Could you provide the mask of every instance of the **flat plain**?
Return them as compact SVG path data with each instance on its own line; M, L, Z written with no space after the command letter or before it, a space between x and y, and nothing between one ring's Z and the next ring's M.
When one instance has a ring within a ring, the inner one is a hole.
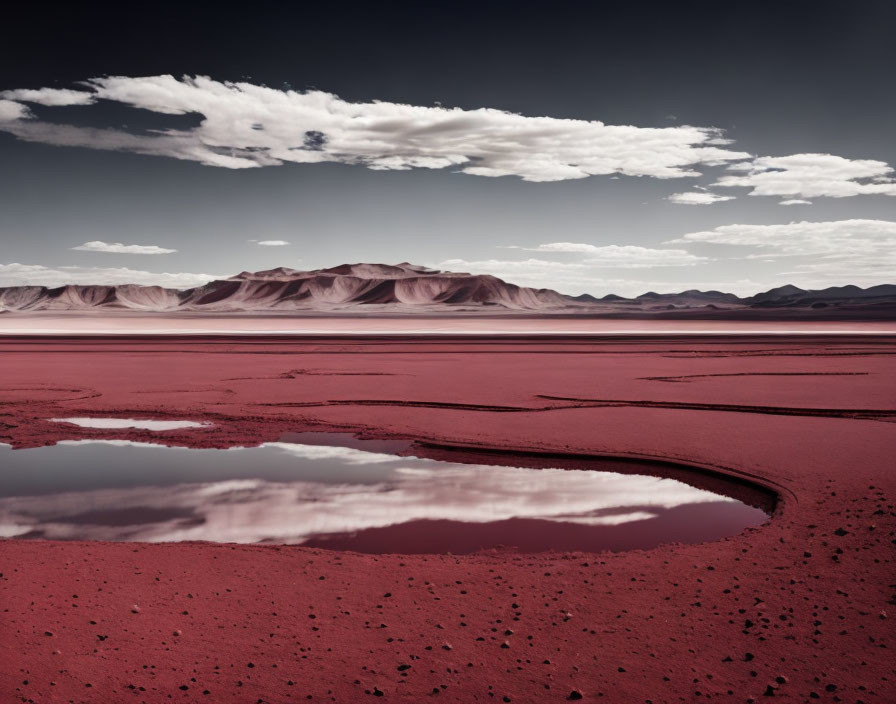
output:
M368 438L414 440L417 455L476 459L497 451L531 463L563 459L585 465L593 457L651 458L692 466L708 487L722 477L774 491L778 502L768 523L720 541L614 553L490 552L468 555L371 555L292 546L195 543L140 544L5 540L0 543L0 639L4 663L0 686L3 701L364 701L368 695L393 700L548 702L577 698L615 702L810 700L865 702L896 701L892 627L896 421L896 346L892 335L771 335L315 336L8 336L0 340L0 440L18 449L86 438L157 442L190 447L254 446L299 431L346 432ZM165 431L81 428L48 420L76 415L206 421L210 427Z

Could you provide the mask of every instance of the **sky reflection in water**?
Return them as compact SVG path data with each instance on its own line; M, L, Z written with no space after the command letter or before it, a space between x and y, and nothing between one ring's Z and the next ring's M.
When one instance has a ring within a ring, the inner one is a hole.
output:
M645 548L669 541L696 542L721 538L766 521L766 513L732 499L670 479L595 470L538 469L449 463L343 447L282 442L268 443L256 448L189 449L109 439L105 441L66 441L54 446L22 450L0 446L0 537L150 541L278 542L377 552L469 552L501 545L527 550L591 550Z

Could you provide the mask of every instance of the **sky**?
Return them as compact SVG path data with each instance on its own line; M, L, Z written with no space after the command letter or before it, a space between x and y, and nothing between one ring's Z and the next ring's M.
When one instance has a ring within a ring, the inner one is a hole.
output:
M139 283L186 287L238 273L282 266L311 269L355 262L412 263L457 271L494 274L518 284L596 295L717 289L745 295L789 283L805 288L896 283L896 99L892 79L896 66L896 4L883 0L742 3L434 2L253 4L249 7L186 10L178 5L73 7L51 13L22 6L6 11L10 31L0 49L0 284Z

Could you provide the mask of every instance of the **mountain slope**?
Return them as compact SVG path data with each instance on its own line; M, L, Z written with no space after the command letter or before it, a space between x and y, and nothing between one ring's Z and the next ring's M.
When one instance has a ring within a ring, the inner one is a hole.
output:
M518 311L548 312L568 309L587 308L588 304L548 289L534 289L511 284L492 276L438 271L404 263L398 265L368 264L351 264L311 271L299 271L283 267L259 272L243 272L225 280L216 280L199 287L183 290L167 289L155 286L122 285L118 286L66 286L55 288L28 286L0 289L0 309L10 311L78 311L99 310L247 312L331 311L354 310L403 310L458 311L490 308Z
M489 275L440 271L404 262L396 265L361 263L308 271L282 267L256 272L245 271L231 277L184 290L138 285L70 285L54 288L27 286L0 288L0 312L108 312L123 311L173 313L177 312L313 314L318 313L413 313L436 314L491 312L498 313L563 314L616 317L762 318L804 316L819 318L896 318L896 285L881 285L863 289L852 285L808 291L789 284L744 298L725 292L689 290L679 293L648 292L631 299L612 294L598 298L587 293L572 297L551 290L518 286Z

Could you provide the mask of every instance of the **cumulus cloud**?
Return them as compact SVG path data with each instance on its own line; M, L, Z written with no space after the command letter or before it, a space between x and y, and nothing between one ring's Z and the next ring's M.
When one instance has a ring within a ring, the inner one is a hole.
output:
M109 243L101 241L90 241L72 248L72 250L108 253L153 255L176 253L176 249L163 248L155 245L136 245L138 244L127 245L120 243Z
M13 101L4 99L0 99L0 130L3 130L3 123L15 121L29 118L31 114L27 107L20 103Z
M5 287L30 285L56 287L71 284L98 285L115 285L128 284L155 285L172 288L188 288L202 285L213 280L226 278L227 276L198 273L162 273L150 272L121 267L117 268L65 266L53 268L41 265L14 263L0 264L0 285Z
M0 97L11 100L35 103L47 106L61 106L84 105L95 103L96 98L92 93L80 90L45 88L38 89L26 89L8 90L0 92Z
M896 195L893 169L882 161L846 158L824 153L758 157L729 148L730 143L717 128L680 125L655 128L607 124L595 121L526 116L488 108L472 109L418 106L388 102L352 103L322 91L279 90L244 82L219 82L207 77L176 77L166 75L145 77L110 76L83 81L81 90L50 88L6 90L0 93L0 129L25 141L163 156L229 169L254 168L284 164L332 162L365 166L373 170L455 169L467 174L491 177L514 176L533 182L554 181L618 174L666 179L700 175L700 166L728 166L729 171L713 185L751 188L750 195L783 196L782 204L793 205L812 197L846 197L865 194ZM185 129L161 129L140 133L51 122L36 118L24 103L48 106L89 106L106 100L165 115L196 115L202 118L198 126ZM669 195L670 203L706 206L734 198L696 190Z
M689 233L678 239L670 240L668 244L710 243L755 248L757 252L748 254L746 258L763 259L770 257L787 257L794 265L778 274L794 277L811 287L848 283L867 285L893 282L896 269L896 222L866 219L852 219L839 221L813 222L806 221L767 225L752 225L736 224L721 226L711 230Z
M785 206L796 205L811 205L812 201L801 199L787 199L779 202L779 205Z
M810 153L776 157L767 156L728 166L730 174L722 175L714 185L722 187L749 187L751 196L786 196L791 203L814 197L833 197L838 198L869 194L896 196L896 182L893 178L893 169L884 162L875 160L853 160L829 154L814 154Z
M259 241L253 240L252 241L261 246L286 246L290 244L290 241L280 240L263 240Z
M750 157L748 153L732 151L718 129L683 125L658 128L646 128L593 121L524 116L488 108L470 110L417 106L387 102L351 103L322 91L283 91L243 82L220 82L204 77L178 79L167 75L136 78L117 76L86 80L83 92L48 89L5 92L17 100L48 105L86 105L103 99L163 114L199 114L204 119L196 128L161 130L148 134L56 124L30 118L21 108L5 107L0 114L0 128L26 141L167 156L225 168L249 168L283 164L333 162L362 165L374 170L457 168L464 173L492 177L510 175L529 181L555 181L613 174L670 178L698 175L698 165L716 165Z
M697 192L685 192L672 194L666 198L670 201L677 204L696 205L707 205L719 202L733 200L734 196L724 196L706 191L699 191Z
M698 256L681 249L657 249L631 245L610 245L598 246L585 243L555 242L540 244L535 247L511 246L511 248L537 252L554 253L576 253L589 255L580 261L583 266L619 268L644 268L678 266L689 266L708 260L707 257Z

